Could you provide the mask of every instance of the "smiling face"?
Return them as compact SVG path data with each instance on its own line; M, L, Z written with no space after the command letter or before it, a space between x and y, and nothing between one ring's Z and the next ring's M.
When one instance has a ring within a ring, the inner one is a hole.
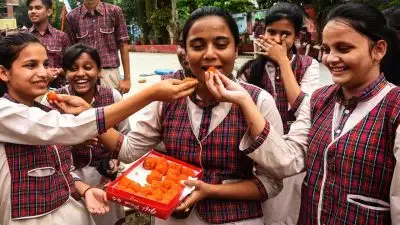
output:
M371 83L379 76L380 70L379 63L387 50L382 48L380 41L378 45L374 45L366 36L362 35L349 25L342 21L332 20L328 22L323 31L323 41L322 45L323 49L323 64L331 71L333 82L342 86L348 89L361 89Z
M237 48L236 48L233 35L224 19L217 16L206 16L194 22L188 33L188 37L186 41L186 49L187 57L191 70L198 79L203 82L205 81L205 72L211 65L226 75L230 75L232 72L234 67L234 63L237 56Z
M19 102L27 105L31 105L35 98L44 94L47 92L48 78L47 74L48 62L47 54L45 48L39 43L29 43L26 47L21 50L18 56L12 64L10 69L8 70L3 67L0 68L0 78L7 86L7 91L10 95L12 97Z
M286 41L287 45L286 47L288 50L294 45L295 39L297 36L295 32L295 28L293 23L290 21L286 19L283 19L276 21L267 25L265 30L264 39L270 39L274 41L279 44L282 44L282 39L285 34L286 37Z
M66 75L69 82L72 88L77 95L83 95L93 91L96 85L96 82L100 73L100 69L90 55L84 52L75 60L71 68L66 71Z
M29 5L28 8L28 14L29 18L33 24L39 24L43 22L48 20L48 16L50 16L52 11L52 9L48 9L42 2L41 0L32 0Z

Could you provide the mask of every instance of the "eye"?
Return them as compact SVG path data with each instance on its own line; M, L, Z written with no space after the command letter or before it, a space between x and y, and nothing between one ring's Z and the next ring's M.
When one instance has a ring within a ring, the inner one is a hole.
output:
M338 49L338 51L342 53L346 53L350 51L352 49L348 46L339 46Z
M223 42L218 42L215 44L218 49L223 49L227 48L228 44L229 43Z
M49 68L49 62L47 61L45 61L43 65L45 69L46 67L46 69Z
M25 64L24 67L30 69L34 69L37 65L37 63L33 62L29 62Z
M271 35L276 35L276 31L274 30L268 30L267 32Z
M330 53L330 49L327 47L326 46L322 46L321 49L322 53L325 54L329 54Z
M75 66L72 67L68 70L72 72L73 72L77 71L77 67Z
M93 67L90 65L85 65L84 69L87 70L91 70Z

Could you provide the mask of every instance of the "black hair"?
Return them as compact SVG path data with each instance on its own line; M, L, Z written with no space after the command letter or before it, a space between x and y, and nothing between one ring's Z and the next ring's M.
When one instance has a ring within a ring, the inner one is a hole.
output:
M99 69L101 69L101 60L99 54L97 50L87 45L80 43L74 45L67 48L63 55L63 67L64 71L71 70L75 62L83 53L87 53L92 59L96 64Z
M390 8L384 10L383 13L387 20L389 26L390 26L396 30L398 34L399 37L400 35L400 7L398 6L394 6Z
M305 14L303 10L297 5L285 2L279 2L272 6L267 12L264 20L265 28L270 24L280 20L285 19L289 20L293 25L295 32L295 36L297 36L303 26L303 22ZM257 86L261 86L261 82L264 71L265 66L267 61L271 59L261 55L256 59L251 60L243 65L241 69L239 69L238 74L239 75L244 72L244 69L250 66L250 72L249 77L247 77L248 82ZM292 45L291 50L293 54L297 54L297 50L294 44Z
M392 83L398 85L400 84L400 78L398 73L400 68L398 64L398 59L400 58L399 41L395 31L389 26L385 17L377 8L360 3L347 3L345 4L339 5L331 10L328 14L326 19L325 24L332 20L338 20L348 25L372 41L374 44L380 40L386 41L387 45L387 50L385 55L380 63L380 69L384 74L387 80Z
M238 46L239 42L239 33L237 25L235 21L230 14L226 11L220 8L212 6L206 6L198 9L193 12L187 20L183 28L182 36L184 48L186 51L186 43L188 36L189 31L195 22L200 19L209 16L215 16L220 17L225 20L234 38L235 46L236 47Z
M52 9L53 4L52 0L41 0L42 4L47 8L45 9ZM33 0L26 0L26 5L29 9L29 6L32 1Z
M17 33L6 36L0 39L0 66L3 66L5 69L10 70L13 62L17 59L20 53L28 44L32 43L36 43L41 44L41 42L32 34L24 32L20 32L22 33ZM0 80L0 97L4 95L7 90L6 85L3 81Z

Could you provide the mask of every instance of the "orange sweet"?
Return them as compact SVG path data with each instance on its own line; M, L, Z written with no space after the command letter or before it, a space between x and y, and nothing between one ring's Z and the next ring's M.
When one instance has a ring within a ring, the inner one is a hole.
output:
M179 180L188 180L188 178L189 176L185 174L181 174L179 177Z
M157 163L157 158L151 157L147 157L144 161L143 163L143 167L148 170L150 170L154 169Z
M207 70L207 72L212 72L216 73L217 71L217 70L214 66L210 66Z
M157 159L156 157L156 163L158 164L167 163L167 159L166 159L162 157L158 157Z
M122 177L119 182L118 184L119 186L123 186L128 187L132 182L131 180L126 177Z
M140 191L141 187L141 185L139 183L135 182L131 182L131 184L129 186L130 189L134 191L133 192L137 193L138 192Z
M170 189L176 182L173 180L166 178L163 180L163 187L166 189Z
M164 162L157 164L155 168L155 170L159 172L163 175L165 175L168 169L168 165L167 162Z
M157 180L153 180L151 184L152 187L155 188L162 188L163 186L163 185L162 181Z
M182 166L178 164L174 163L170 163L169 165L169 169L173 169L178 171L180 173Z
M150 195L152 194L152 190L151 186L147 185L144 185L146 186L140 188L140 194L143 194L145 196Z
M57 94L55 92L51 91L49 92L48 92L47 96L47 100L51 100L54 101L58 100Z
M181 172L181 174L186 175L192 177L196 176L195 175L194 171L191 169L186 167L182 167Z
M147 176L146 180L150 185L153 181L154 180L161 181L162 179L162 174L156 170L152 170L152 172Z
M168 176L172 176L177 178L178 179L179 179L180 173L180 171L176 169L170 167L167 171L166 175Z

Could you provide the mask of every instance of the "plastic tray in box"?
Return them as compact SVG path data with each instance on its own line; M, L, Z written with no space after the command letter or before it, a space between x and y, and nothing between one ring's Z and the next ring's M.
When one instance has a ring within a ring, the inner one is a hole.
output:
M202 169L168 156L162 154L152 150L136 161L135 161L133 165L114 181L108 186L106 191L108 200L110 200L119 204L157 217L163 219L167 219L171 215L173 211L181 201L193 191L194 187L186 187L167 204L162 203L158 201L152 200L138 194L119 188L118 183L124 177L136 182L143 186L147 183L146 176L152 172L143 168L143 162L148 157L160 157L164 158L168 161L178 164L184 167L192 169L195 174L194 178L189 177L189 179L199 179L202 175Z

